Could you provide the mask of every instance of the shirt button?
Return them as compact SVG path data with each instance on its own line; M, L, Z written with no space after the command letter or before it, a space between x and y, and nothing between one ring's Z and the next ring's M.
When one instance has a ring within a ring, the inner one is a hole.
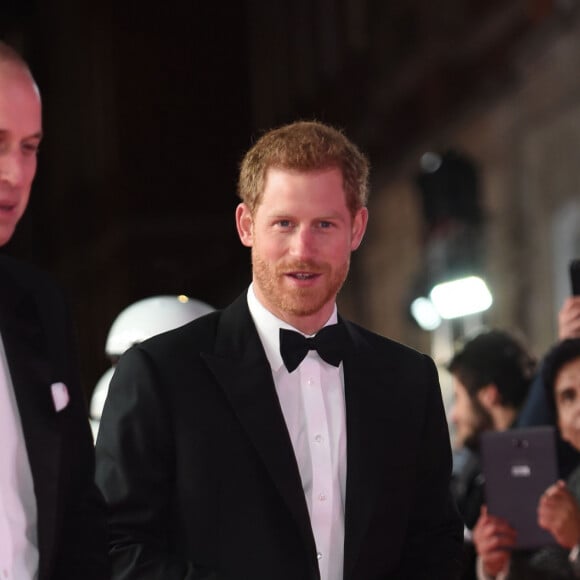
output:
M323 439L322 435L319 434L314 437L316 438L314 438L317 443L321 443L323 440Z
M325 501L327 498L327 496L323 493L322 492L319 496L319 500L321 501Z
M322 554L321 552L317 552L317 559L320 560L322 559Z
M308 378L306 382L309 386L313 385L313 381L310 377L309 380Z

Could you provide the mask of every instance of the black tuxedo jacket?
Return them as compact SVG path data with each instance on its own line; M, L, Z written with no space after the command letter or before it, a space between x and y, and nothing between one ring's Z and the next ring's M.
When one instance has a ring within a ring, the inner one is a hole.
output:
M103 500L94 483L94 452L83 393L80 386L69 315L63 297L47 276L15 260L0 255L0 328L21 421L37 501L39 558L39 580L61 580L100 579L109 578L109 565L106 548L106 532ZM51 384L61 382L66 385L71 400L64 409L57 413L51 394Z
M315 545L299 473L268 363L243 295L231 306L131 348L121 359L114 375L100 425L97 447L97 481L108 503L114 579L313 580L319 578ZM449 498L450 454L449 439L435 367L428 357L346 322L352 347L344 360L347 433L344 580L429 579L449 580L456 577L462 542L462 524Z

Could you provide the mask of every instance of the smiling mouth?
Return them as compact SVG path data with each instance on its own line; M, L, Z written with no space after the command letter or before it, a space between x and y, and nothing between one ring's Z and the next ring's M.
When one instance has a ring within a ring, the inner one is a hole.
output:
M321 274L316 273L298 272L294 272L287 274L287 275L298 280L302 280L304 281L313 279L319 276Z

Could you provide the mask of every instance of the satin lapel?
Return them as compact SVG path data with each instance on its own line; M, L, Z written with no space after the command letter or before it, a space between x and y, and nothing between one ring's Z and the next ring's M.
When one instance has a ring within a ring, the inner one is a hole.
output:
M249 312L245 294L223 313L218 331L215 353L202 355L227 397L238 418L266 468L275 486L292 514L304 540L307 551L315 559L315 544L297 463L276 392L269 364Z
M58 418L53 405L50 388L53 381L50 363L47 357L46 340L35 303L18 287L10 284L10 280L3 276L0 293L0 326L21 421L36 494L38 514L38 538L41 556L52 553L57 503L57 492L60 457L60 437L57 426Z
M385 457L390 456L389 442L397 441L398 433L393 423L384 420L385 409L392 409L391 413L402 413L392 395L394 389L389 389L389 383L398 380L390 370L389 362L377 356L354 327L346 322L354 346L345 357L344 364L347 433L347 483L346 487L344 576L345 580L350 579L376 505L379 494L384 493L383 484L388 474Z

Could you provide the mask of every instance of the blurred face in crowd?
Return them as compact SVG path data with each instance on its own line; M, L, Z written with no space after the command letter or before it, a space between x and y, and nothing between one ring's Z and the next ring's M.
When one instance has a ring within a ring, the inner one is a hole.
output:
M456 447L460 447L464 446L472 448L477 448L479 437L482 432L493 428L493 421L491 416L487 410L481 404L477 397L471 397L464 384L454 375L453 382L454 401L449 414L449 419L454 427L454 442Z
M19 220L25 211L29 198L31 186L35 175L37 163L37 152L41 137L41 103L39 93L29 73L19 64L8 61L0 61L0 247L9 241Z
M348 273L351 252L359 246L367 224L367 209L362 208L352 214L347 205L341 170L334 168L305 172L293 170L268 168L262 197L253 214L245 204L239 204L236 215L238 230L243 244L252 248L253 279L256 295L265 307L281 319L308 334L316 332L329 318L333 310L336 296Z
M580 356L563 365L556 377L554 384L554 392L555 400L558 416L558 424L563 439L567 441L578 450L580 450Z

